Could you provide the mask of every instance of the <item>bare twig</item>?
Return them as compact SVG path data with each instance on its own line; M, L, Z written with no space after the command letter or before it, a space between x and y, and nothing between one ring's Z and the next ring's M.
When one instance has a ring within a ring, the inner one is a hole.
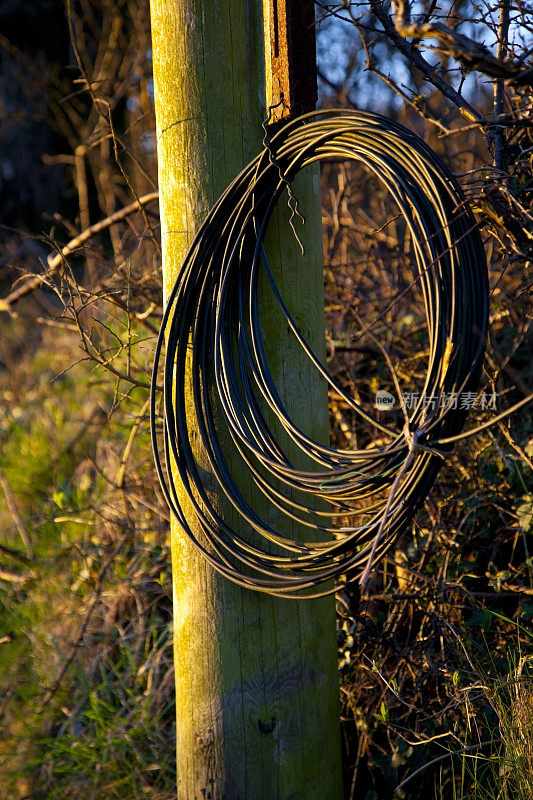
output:
M21 286L6 297L0 300L0 311L10 311L11 307L21 299L38 288L45 283L56 273L66 257L95 235L124 219L146 205L158 199L158 192L150 192L106 218L91 226L70 241L57 253L48 257L48 272L38 275L32 276Z
M509 15L510 9L508 0L501 0L499 12L497 60L503 64L507 51L509 26L510 22ZM504 170L504 154L505 136L503 127L497 127L494 131L494 162L497 169ZM502 77L497 77L494 84L494 116L496 120L503 114L504 110L505 91Z
M398 31L391 17L385 9L384 4L381 0L370 0L370 5L374 14L381 24L387 36L403 55L407 57L416 68L423 74L425 78L459 109L459 111L471 121L483 121L483 116L458 92L448 83L444 79L437 69L428 62L421 54L413 42L408 42L404 34Z
M109 553L102 566L99 572L94 589L94 595L90 602L77 637L71 648L70 654L65 660L58 674L53 683L46 692L39 710L41 713L53 697L59 688L63 679L80 649L88 629L89 624L98 605L103 587L105 578L109 568L116 557L120 552L130 534L128 530L120 539L115 548Z
M395 0L394 28L403 39L411 38L418 40L425 38L432 38L438 41L437 50L444 55L453 58L469 70L476 70L490 77L498 79L507 84L528 85L533 84L533 68L524 67L522 61L509 62L503 59L506 49L507 33L509 22L509 9L508 0L502 0L500 7L500 16L498 56L494 56L486 46L440 23L430 22L420 24L409 22L409 3L404 0Z
M18 583L18 584L26 582L30 576L27 574L22 574L16 573L10 570L0 566L0 580L2 580L13 583Z
M14 523L18 531L22 541L26 549L28 559L33 559L33 547L21 517L12 491L8 481L2 469L0 467L0 485L4 493L8 507Z
M407 776L401 783L396 786L395 791L396 793L415 777L430 767L448 758L475 750L477 750L489 745L501 742L501 739L493 739L470 745L457 750L448 752L443 755L433 759Z
M116 486L122 488L127 464L133 445L136 436L150 404L150 398L148 398L144 404L135 421L132 427L128 441L124 450L119 469L115 478L115 482Z

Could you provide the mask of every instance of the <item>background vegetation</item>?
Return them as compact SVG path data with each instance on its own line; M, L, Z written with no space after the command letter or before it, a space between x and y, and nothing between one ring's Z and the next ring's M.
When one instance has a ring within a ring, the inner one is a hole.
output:
M172 632L167 511L154 475L147 426L147 401L153 345L162 310L148 4L129 0L23 3L13 0L0 8L0 224L0 589L0 798L151 798L175 797ZM338 596L338 630L346 797L381 800L396 798L529 798L533 793L532 575L533 433L530 416L524 412L479 434L457 448L409 532L359 596L356 586ZM480 221L490 265L491 293L490 336L480 395L495 395L499 411L532 391L531 313L532 191L531 8L520 1L490 5L465 1L390 5L373 0L369 3L317 4L321 104L367 107L394 117L418 132L457 173ZM381 347L385 347L405 392L419 389L427 357L425 321L415 287L396 300L411 283L408 234L385 191L356 164L323 165L324 265L329 367L370 410L377 388L392 389ZM330 395L331 440L342 446L366 447L372 434L358 427L339 397ZM471 419L485 420L491 413L478 400Z

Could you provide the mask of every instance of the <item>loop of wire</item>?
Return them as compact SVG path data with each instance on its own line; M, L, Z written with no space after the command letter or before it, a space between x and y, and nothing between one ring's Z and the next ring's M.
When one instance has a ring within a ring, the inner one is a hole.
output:
M183 531L215 569L240 586L283 597L302 598L322 596L336 591L335 581L359 579L364 583L379 560L388 552L424 501L447 454L462 429L467 411L440 403L441 396L475 389L480 376L488 318L488 284L486 259L476 223L453 176L431 150L410 131L380 115L344 110L309 113L285 125L223 193L198 231L169 298L156 348L151 395L151 426L155 460L164 495ZM399 433L372 416L340 386L309 347L278 291L263 245L267 224L282 193L301 169L320 159L357 160L367 166L387 188L402 213L414 243L412 268L423 295L430 349L423 393L438 398L431 410L419 404L405 418L405 427ZM271 374L261 324L257 290L259 273L264 272L291 331L326 383L344 399L362 422L375 427L391 439L387 445L361 450L341 450L310 439L290 417ZM260 511L234 475L235 449L253 484L276 515ZM289 440L297 445L310 465L305 471L296 467L287 453ZM164 425L159 423L157 381L161 363L164 374ZM309 542L292 535L294 530L309 530ZM221 511L220 496L226 496L233 509ZM354 525L362 500L365 508ZM273 432L281 428L286 442ZM281 529L268 522L275 517Z

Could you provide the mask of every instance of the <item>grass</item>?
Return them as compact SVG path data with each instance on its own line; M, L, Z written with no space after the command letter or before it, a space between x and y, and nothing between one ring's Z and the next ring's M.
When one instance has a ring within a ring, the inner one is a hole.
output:
M2 451L0 461L31 545L31 556L26 553L7 506L0 497L1 543L20 556L11 565L25 579L0 582L1 635L7 638L0 647L0 703L3 723L0 747L1 798L171 798L175 792L172 633L166 522L151 489L154 485L146 420L140 425L128 463L128 475L119 492L114 482L142 399L140 390L125 391L106 371L98 373L82 364L55 378L72 359L72 343L64 340L59 351L51 340L43 342L39 359L23 363L24 377L11 389L4 375L4 390L10 399L2 421ZM94 413L94 382L98 383L99 404L107 413Z
M479 710L476 716L476 724L485 741L458 749L450 749L447 755L451 763L453 800L529 800L533 793L533 684L532 675L533 657L520 655L522 648L518 641L515 653L508 653L507 670L501 670L501 665L495 663L490 654L486 653L484 668L487 662L493 663L493 671L491 675L480 673L472 685L480 694L482 701L475 703ZM437 796L448 796L440 792Z

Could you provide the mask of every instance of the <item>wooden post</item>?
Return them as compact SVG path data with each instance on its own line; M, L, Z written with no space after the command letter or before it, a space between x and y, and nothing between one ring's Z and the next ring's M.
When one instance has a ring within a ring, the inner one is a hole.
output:
M174 624L176 683L178 800L337 800L341 799L340 735L334 599L311 601L281 600L239 588L216 573L191 546L174 521L171 528L174 598ZM271 78L269 0L151 0L155 105L156 109L164 283L167 297L194 232L221 191L261 148L262 126ZM324 352L322 252L318 172L314 172L295 181L294 191L308 223L298 230L307 251L304 258L288 224L288 212L284 203L271 222L266 247L284 298L317 353ZM308 433L327 442L328 421L326 389L298 345L294 344L266 285L261 288L261 304L273 374L290 410ZM267 508L262 495L253 497L270 520L281 525L276 508ZM210 489L217 505L238 525L214 484ZM285 523L284 532L300 535Z
M307 0L269 0L268 11L268 25L269 37L266 54L267 105L272 106L272 121L276 122L314 110L317 98L316 52L316 39L314 21L314 3Z

